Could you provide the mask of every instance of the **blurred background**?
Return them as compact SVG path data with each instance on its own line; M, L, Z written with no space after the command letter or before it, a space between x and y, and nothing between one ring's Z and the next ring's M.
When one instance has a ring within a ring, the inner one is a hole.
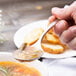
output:
M0 28L1 32L0 30L1 34L5 37L3 37L5 41L1 43L0 44L0 51L10 51L8 52L15 50L16 48L16 47L13 41L13 37L16 31L23 26L24 26L29 23L40 20L48 19L48 18L51 14L51 8L54 7L64 7L64 5L68 5L72 3L72 2L76 0L0 0L0 12L1 10L0 15L0 22L2 22L0 25L0 27L4 27L1 29Z

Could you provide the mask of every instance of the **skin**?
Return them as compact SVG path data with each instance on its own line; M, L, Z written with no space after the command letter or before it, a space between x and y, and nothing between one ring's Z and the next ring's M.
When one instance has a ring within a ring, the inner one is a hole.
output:
M60 38L62 42L69 46L69 48L76 50L76 1L74 2L70 5L64 8L60 8L56 7L52 8L51 12L52 14L53 15L49 17L49 21L52 22L57 19L59 19L59 20L55 26L54 28L55 32Z

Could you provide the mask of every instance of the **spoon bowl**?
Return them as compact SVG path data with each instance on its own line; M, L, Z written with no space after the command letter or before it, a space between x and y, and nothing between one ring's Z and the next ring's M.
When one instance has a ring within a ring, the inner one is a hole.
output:
M14 52L14 56L17 60L26 61L30 61L40 58L43 54L43 52L42 51L37 49L37 48L29 46L28 47L26 43L23 43L19 49L18 49Z

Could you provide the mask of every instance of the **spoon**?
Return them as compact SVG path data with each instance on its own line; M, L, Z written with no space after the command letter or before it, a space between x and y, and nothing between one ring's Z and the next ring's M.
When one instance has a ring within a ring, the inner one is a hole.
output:
M21 60L26 61L31 61L37 59L39 59L43 54L44 53L42 48L41 47L41 43L43 38L48 31L59 21L57 20L53 21L55 22L49 23L47 24L49 25L48 28L46 28L42 34L39 39L35 44L31 45L27 45L27 43L23 43L19 49L14 52L14 55L15 59L19 60L23 61Z

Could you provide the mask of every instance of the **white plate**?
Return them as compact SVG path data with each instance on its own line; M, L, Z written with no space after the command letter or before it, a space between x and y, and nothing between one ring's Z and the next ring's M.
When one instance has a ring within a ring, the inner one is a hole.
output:
M26 64L28 66L36 68L41 74L41 76L48 76L48 72L47 69L48 69L44 64L37 60L30 62L24 62L21 64ZM0 52L0 61L13 61L15 62L22 63L14 59L12 53L4 52ZM43 71L43 69L44 69L44 70Z
M14 37L14 41L15 45L19 48L24 41L24 38L27 33L36 28L41 27L45 30L47 27L48 20L39 20L41 21L37 21L26 25L21 28L15 33ZM67 51L61 54L55 54L43 53L45 54L41 57L52 58L63 58L72 56L76 56L76 51L72 50L68 50L70 51Z

